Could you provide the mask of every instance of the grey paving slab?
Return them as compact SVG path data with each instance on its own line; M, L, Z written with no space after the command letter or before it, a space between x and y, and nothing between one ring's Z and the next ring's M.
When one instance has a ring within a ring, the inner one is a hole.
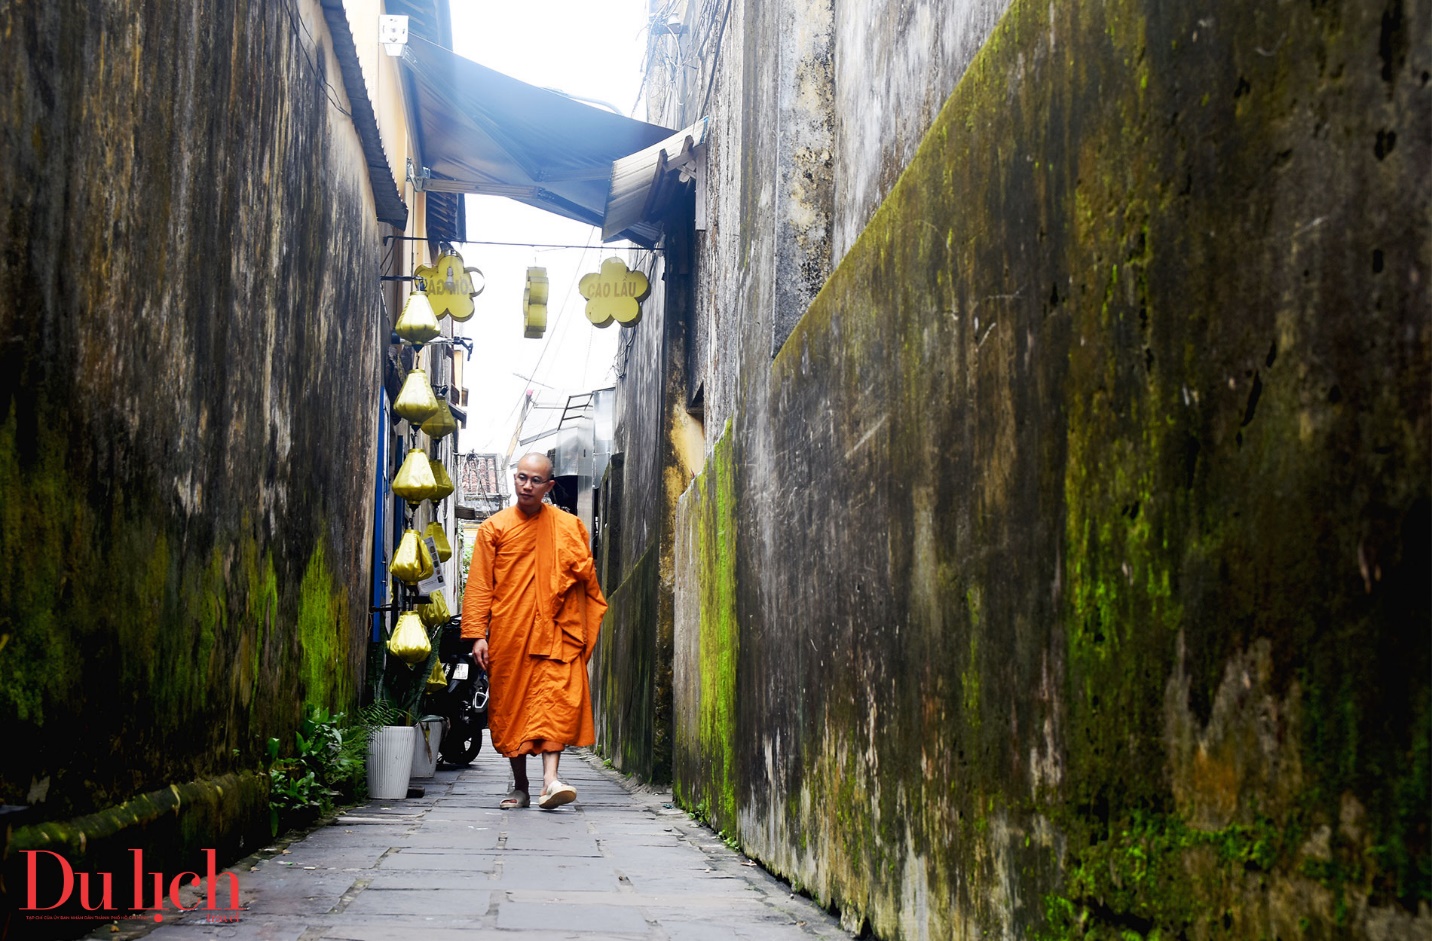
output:
M98 931L91 941L128 941L150 933L155 941L456 941L460 938L499 941L800 941L849 939L834 919L767 873L751 865L671 803L670 795L634 787L596 759L569 753L562 761L561 778L578 789L578 800L551 813L534 808L504 812L496 807L510 785L508 762L485 748L471 768L442 770L425 782L422 798L368 803L288 843L278 842L235 867L245 907L236 923L204 922L198 913L175 913L161 924L124 922L120 932ZM535 788L540 782L540 765L533 759L527 767Z
M370 886L356 897L344 910L345 916L369 913L403 915L419 914L430 915L485 915L490 907L491 892L469 889L437 888L381 888Z
M442 855L427 853L409 853L398 852L387 855L379 864L380 868L388 870L463 871L491 871L495 864L495 858L491 855L484 856L460 854Z
M620 936L646 937L650 932L652 927L641 913L629 907L588 903L578 904L508 902L502 905L497 917L497 928L510 930L528 928L605 933Z
M311 932L304 941L462 941L482 936L470 927L461 926L439 927L424 923L388 922L357 922L328 927L319 932Z
M519 889L537 889L560 890L566 892L594 889L615 892L620 890L622 883L610 867L589 865L585 859L579 860L556 858L522 858L509 855L502 863L501 871L494 883L502 890Z
M492 875L491 871L475 870L438 872L414 870L380 871L370 873L369 889L450 889L458 891L475 890L486 890L491 887Z
M624 872L630 885L639 893L650 896L665 896L687 892L714 895L743 896L755 891L746 880L723 876L713 873L689 872L658 875Z

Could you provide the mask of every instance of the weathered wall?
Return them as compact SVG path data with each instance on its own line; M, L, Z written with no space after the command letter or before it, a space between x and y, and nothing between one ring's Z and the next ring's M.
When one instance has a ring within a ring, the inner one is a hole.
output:
M686 33L652 35L647 82L649 120L680 128L708 115L711 120L705 170L709 183L708 229L698 233L696 345L691 351L691 388L702 388L708 443L738 409L740 362L747 354L768 362L898 178L938 111L1006 6L1006 0L751 0L728 4L690 1L677 5ZM765 343L749 342L758 324ZM741 298L761 299L748 307Z
M315 48L294 17L323 37L318 9L276 3L61 3L0 6L0 195L0 714L6 721L6 747L0 757L0 803L34 804L38 819L72 819L169 786L258 768L269 735L289 741L305 701L343 708L355 693L365 637L371 473L377 368L377 227L361 154L326 47Z
M644 392L616 402L613 451L621 454L620 498L608 514L618 518L614 527L609 519L602 533L604 586L610 607L591 664L597 749L623 771L664 782L670 778L672 597L672 533L670 508L689 477L678 471L671 426L673 402L681 399L668 394L673 383L680 383L683 344L680 314L667 316L668 287L649 267L653 285L636 328L626 328L618 359L618 380Z
M712 146L712 230L701 247L699 303L740 352L714 367L732 381L731 430L678 510L676 557L681 574L675 630L676 790L686 804L706 811L753 855L884 938L1064 935L1419 936L1428 932L1429 640L1429 299L1429 17L1421 2L1284 4L1280 8L1017 2L990 36L891 193L769 366L770 253L757 228L770 208L771 180L757 163L776 96L758 95L761 43L745 36L743 136L719 129Z
M674 592L676 634L673 655L674 724L673 753L675 796L683 805L693 809L719 833L735 837L738 806L735 721L738 713L736 680L740 651L740 628L736 605L736 568L735 469L728 427L717 443L703 473L683 495L678 506Z
M846 2L835 1L832 105L835 145L832 160L835 185L832 255L837 262L845 255L913 156L919 142L1007 6L1007 0L871 0Z

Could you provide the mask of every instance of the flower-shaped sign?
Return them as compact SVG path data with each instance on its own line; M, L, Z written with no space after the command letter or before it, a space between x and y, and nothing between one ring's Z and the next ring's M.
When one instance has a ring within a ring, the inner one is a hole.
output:
M482 273L476 267L464 267L462 256L454 252L450 252L440 256L434 266L417 266L414 275L423 278L427 296L438 318L449 314L456 322L465 322L473 316L475 309L473 299L485 289L485 282L475 287L472 278L473 273L482 278Z
M587 318L598 327L608 326L613 320L625 326L634 326L639 320L641 312L639 302L649 294L649 280L640 272L630 271L620 259L613 257L603 261L600 271L584 275L579 282L578 289L582 296L588 299L585 310Z

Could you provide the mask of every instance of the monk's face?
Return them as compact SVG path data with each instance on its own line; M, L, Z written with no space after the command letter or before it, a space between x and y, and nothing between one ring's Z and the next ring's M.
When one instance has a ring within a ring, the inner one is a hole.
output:
M534 457L524 457L519 463L514 476L514 489L517 499L517 505L524 513L531 515L539 511L544 497L549 493L555 484L552 478L552 465L545 460Z

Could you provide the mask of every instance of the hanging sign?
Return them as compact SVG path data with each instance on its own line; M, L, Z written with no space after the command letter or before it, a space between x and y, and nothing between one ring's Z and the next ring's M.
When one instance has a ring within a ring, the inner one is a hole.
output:
M545 331L547 319L547 305L549 284L545 268L529 266L523 296L524 338L540 338Z
M603 261L599 272L585 274L579 282L578 290L588 301L585 309L587 318L597 327L606 327L614 320L624 326L635 326L641 315L640 302L648 296L650 287L647 277L640 272L632 271L619 258L613 257Z
M417 266L414 271L416 276L423 278L428 298L437 317L451 316L454 321L465 322L473 316L475 309L473 301L485 288L485 278L481 285L474 288L472 274L482 277L482 273L475 267L464 267L462 256L455 252L449 252L440 256L434 266Z

